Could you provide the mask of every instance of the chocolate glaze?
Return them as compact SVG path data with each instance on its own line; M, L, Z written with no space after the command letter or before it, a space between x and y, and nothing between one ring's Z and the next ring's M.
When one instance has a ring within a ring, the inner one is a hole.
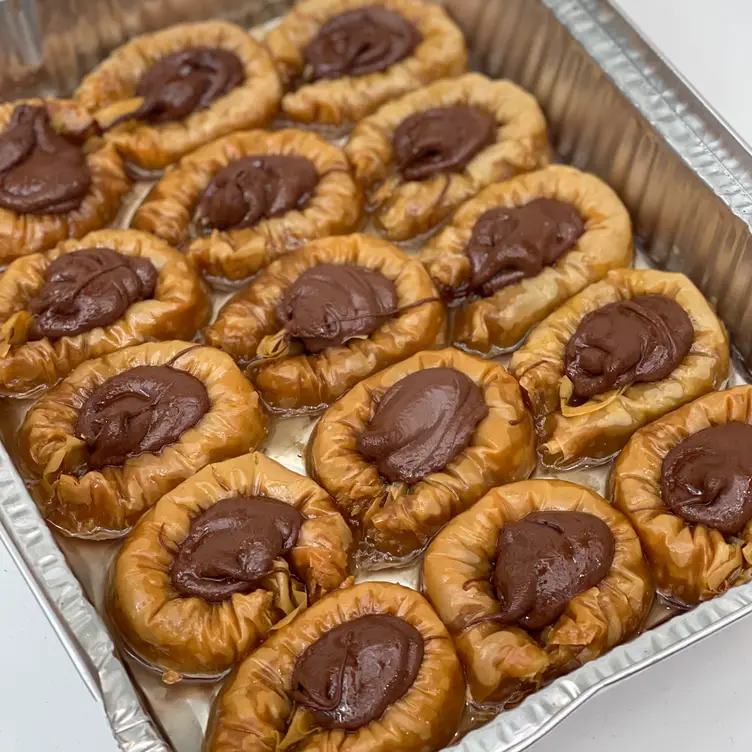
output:
M381 475L391 482L397 481L413 485L431 473L441 470L468 446L478 423L489 414L482 392L474 382L463 373L452 368L432 368L413 373L399 380L385 392L365 430L357 436L356 448L367 459L376 465Z
M195 221L201 228L227 230L251 227L261 220L282 215L293 209L303 207L310 198L319 180L318 172L310 160L297 156L270 155L244 157L229 164L216 174L202 196L196 210Z
M605 305L585 316L567 345L565 356L565 371L574 388L572 403L586 400L595 395L632 384L658 381L670 375L688 353L694 340L694 332L690 318L678 303L662 295L646 295Z
M210 401L204 384L190 373L167 366L138 366L111 377L93 391L81 407L75 426L75 435L86 442L89 450L88 467L94 470L110 465L119 466L128 458L148 452L155 453L178 440L183 432L197 424L210 408Z
M275 559L290 551L296 543L302 522L302 516L296 508L284 502L260 496L239 496L221 500L204 511L193 520L188 534L179 547L170 570L171 583L182 597L198 597L210 602L224 601L237 593L248 593L258 585L260 580L272 572Z
M14 109L9 125L0 136L0 206L19 214L60 214L73 211L79 207L90 189L92 176L82 148L57 132L51 126L48 112L45 107L22 104Z
M730 423L707 428L691 435L668 452L662 464L661 477L662 498L669 509L689 522L711 527L726 535L740 533L752 517L752 425L741 423Z
M293 696L299 704L310 711L319 727L329 730L334 729L355 730L381 717L388 707L397 701L410 689L418 674L424 654L423 638L416 628L398 617L385 614L364 616L333 628L304 651L296 660L292 678Z
M334 79L346 76L359 76L385 70L411 54L423 39L414 24L402 16L382 6L371 6L356 9L339 14L326 22L305 49L304 54L309 70L308 80Z
M532 512L517 522L505 524L500 531L497 547L497 560L492 580L502 609L494 620L532 630L541 629L557 620L574 596L598 584L609 571L614 557L615 541L609 526L599 518L588 513L564 511Z
M395 130L392 143L398 169L405 180L419 181L439 173L461 171L480 152L495 142L497 126L495 119L487 113L474 107L458 105L431 109L413 114L404 120Z
M27 307L34 316L29 332L29 340L36 340L46 337L52 340L75 335L109 325L120 319L133 303L153 296L159 274L150 259L125 256L109 248L93 248L66 253L54 260L47 269L45 283L40 292L28 302Z
M315 354L327 348L341 346L350 339L369 335L384 324L396 312L397 296L393 283L381 274L363 267L348 264L342 265L325 263L306 270L285 293L277 307L277 316L280 323L290 335L301 338L308 351Z

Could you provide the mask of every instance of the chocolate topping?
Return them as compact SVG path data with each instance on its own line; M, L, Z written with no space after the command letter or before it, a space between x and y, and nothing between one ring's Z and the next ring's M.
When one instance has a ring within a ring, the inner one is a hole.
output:
M730 423L707 428L691 435L668 452L662 464L661 478L662 498L669 509L689 522L708 526L726 535L733 535L741 532L752 516L752 425L741 423Z
M480 152L495 142L497 126L495 119L486 112L470 106L449 106L415 113L404 120L395 130L392 143L398 169L405 180L419 181L438 173L462 170Z
M308 352L317 353L329 347L337 347L356 337L366 337L383 325L387 319L396 313L397 297L393 283L381 274L366 268L348 264L342 265L326 263L306 270L285 293L277 307L277 318L290 335L301 338Z
M260 580L272 572L275 559L290 551L296 543L302 522L302 516L296 508L284 502L259 496L240 496L221 500L200 514L192 521L189 533L180 545L170 570L171 583L182 597L198 597L210 602L224 601L237 593L248 593L258 585Z
M66 336L72 336L111 324L120 319L133 303L152 297L159 274L150 259L125 256L109 248L91 248L63 254L51 263L47 270L45 283L40 292L28 302L27 308L34 316L29 333L29 340L37 340L46 337L53 340Z
M399 380L386 391L366 429L357 437L357 449L367 459L376 465L381 475L392 482L399 481L412 486L431 473L441 470L468 446L478 423L489 414L482 392L474 382L463 373L452 368L433 368L415 372Z
M635 383L654 382L668 377L688 353L694 340L694 332L690 318L677 302L661 295L646 295L605 305L585 316L567 345L565 356L565 371L573 386L573 403L586 400L595 395Z
M575 209L569 204L554 199L540 198L520 207L511 208L501 207L488 210L476 222L466 252L470 259L472 274L470 282L470 290L489 297L502 288L528 278L537 276L545 266L555 263L562 254L571 249L584 231L584 223Z
M261 220L282 215L293 209L302 207L310 198L319 180L317 170L309 160L298 156L271 155L267 156L247 156L231 163L216 174L202 196L196 211L196 222L200 227L227 230L251 227Z
M414 24L402 16L382 6L372 6L355 9L336 16L326 22L305 49L304 54L310 70L309 80L334 79L346 76L359 76L385 70L411 54L423 39Z
M15 108L8 127L0 136L0 206L19 214L60 214L70 212L78 208L88 192L93 179L82 148L58 133L52 128L46 107L23 104Z
M388 707L400 699L411 687L417 676L423 659L424 649L423 638L416 628L396 616L381 614L364 616L333 628L304 651L296 661L292 678L293 695L297 702L312 713L318 725L327 730L336 729L355 730L381 717Z
M516 624L525 629L536 630L551 624L561 615L572 598L598 584L609 571L614 557L615 543L611 529L600 518L588 513L564 511L532 512L519 521L505 524L500 531L497 547L497 559L493 580L502 611L494 619L503 623Z
M119 466L128 458L147 452L157 453L164 447L177 441L183 432L197 424L210 408L210 401L203 383L190 373L167 366L138 366L113 376L94 390L81 407L75 426L75 435L85 441L89 449L88 467L94 470L110 465Z

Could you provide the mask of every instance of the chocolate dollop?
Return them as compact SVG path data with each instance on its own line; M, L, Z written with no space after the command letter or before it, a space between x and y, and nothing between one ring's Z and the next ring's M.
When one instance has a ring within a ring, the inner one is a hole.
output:
M93 248L80 250L61 255L51 263L47 270L44 287L27 304L28 310L34 315L29 332L29 340L36 340L46 337L52 340L75 335L109 325L120 319L133 303L151 297L156 287L158 272L149 259L126 256L107 248Z
M563 511L532 512L517 522L505 524L500 531L497 547L497 559L493 579L501 610L497 620L532 630L541 629L557 620L574 596L598 584L609 571L614 557L615 545L613 534L606 523L590 513Z
M156 453L166 446L176 442L185 431L197 424L211 407L206 389L201 381L189 373L169 366L138 366L111 377L93 391L81 407L75 426L75 435L86 442L89 450L88 467L95 470L109 465L120 466L128 458L147 452Z
M198 597L210 603L228 600L233 594L250 592L262 579L273 571L274 561L292 549L297 540L303 517L296 508L282 501L258 496L240 496L221 500L193 519L188 535L181 543L170 570L171 583L182 597Z
M438 173L463 170L477 154L495 142L497 125L495 119L489 114L474 107L459 105L432 109L413 114L404 120L395 130L392 143L398 169L405 180L419 181Z
M383 325L388 318L396 313L397 297L393 283L381 274L364 267L354 265L322 264L304 271L286 292L277 307L277 316L281 324L291 336L300 338L309 352L316 353L330 347L337 347L356 337L367 336Z
M411 54L423 39L413 23L399 14L381 6L360 7L338 15L326 22L304 50L304 55L309 68L308 80L334 79L346 76L358 76L383 71Z
M565 356L565 371L573 386L573 403L586 400L595 395L632 384L658 381L670 375L688 353L694 340L694 331L690 318L681 306L673 300L661 295L645 295L605 305L585 316L567 345Z
M668 452L662 464L661 477L662 498L669 509L689 522L711 527L726 535L740 533L752 517L752 425L744 423L730 423L704 429L688 437Z
M54 130L45 107L22 104L14 109L9 125L0 136L0 206L19 214L60 214L73 211L79 207L90 189L92 176L82 148Z
M319 180L317 170L309 160L298 156L270 155L244 157L229 164L216 174L205 191L197 207L195 221L201 228L227 230L251 227L261 220L282 215L293 209L302 207L310 198Z
M416 628L396 616L380 614L364 616L333 628L304 651L296 661L292 679L293 695L299 704L310 711L318 725L325 729L355 730L381 717L387 708L401 698L411 687L417 676L423 659L424 649L423 638Z
M358 436L356 444L358 451L368 460L376 465L381 475L392 482L397 481L413 485L431 473L441 470L468 446L478 423L489 414L481 389L464 373L451 368L432 368L413 373L399 380L386 391L365 430Z

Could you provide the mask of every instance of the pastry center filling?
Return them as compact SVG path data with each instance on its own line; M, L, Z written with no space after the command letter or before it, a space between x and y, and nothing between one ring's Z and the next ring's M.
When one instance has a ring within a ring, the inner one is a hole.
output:
M91 186L92 176L82 148L58 133L52 128L46 107L23 104L15 108L8 126L0 136L0 207L19 214L62 214L78 209Z
M555 199L540 198L520 207L507 208L501 207L491 209L482 214L475 225L466 252L470 260L471 270L470 289L484 296L490 296L502 288L528 278L537 276L545 267L554 264L560 256L573 247L585 230L583 220L571 205Z
M494 620L532 630L541 629L557 620L573 597L598 584L609 571L614 557L615 541L609 526L599 518L588 513L563 511L531 512L519 521L506 524L501 528L497 545L497 560L493 576L493 583L502 609Z
M419 181L439 173L461 171L480 152L495 142L497 127L495 119L487 113L474 107L460 105L431 109L416 113L405 119L395 130L392 142L397 168L406 181Z
M229 599L233 594L249 592L256 587L261 579L273 572L275 560L292 549L296 543L302 522L302 516L296 508L281 501L259 496L240 496L221 500L200 514L193 520L188 534L181 544L171 566L170 575L173 586L182 597L198 597L210 602L217 602Z
M325 729L355 730L381 717L385 710L407 692L417 677L423 657L424 649L423 638L417 629L402 619L391 615L368 615L335 627L307 648L296 660L292 678L293 697L303 707L310 711L318 724Z
M740 533L752 517L752 426L744 423L731 423L704 429L688 437L668 452L662 464L661 477L662 498L669 509L689 522L709 526L728 536Z
M413 23L396 13L379 5L355 9L336 16L327 21L303 51L308 68L307 80L334 79L346 76L358 76L383 71L411 54L423 39Z
M292 336L301 339L309 352L317 353L327 348L340 346L354 338L365 338L381 326L397 312L397 294L393 283L380 273L355 265L326 263L304 271L285 293L277 307L277 316L281 326Z
M431 473L441 470L469 445L476 427L489 413L481 390L467 375L452 368L432 368L413 373L399 380L385 392L365 430L357 438L356 448L366 459L375 464L382 476L391 482L397 481L412 485L420 481Z
M633 384L658 381L670 375L689 352L694 339L694 331L690 318L681 306L673 300L661 295L646 295L607 304L585 316L567 345L565 355L565 372L573 386L572 404L581 403L596 395Z
M195 222L202 229L234 230L251 227L261 220L283 215L291 210L301 208L308 202L315 189L319 179L317 170L309 160L298 156L271 155L267 156L249 156L237 160L218 171L203 194L196 209Z
M157 453L165 446L175 443L185 431L197 424L210 408L210 401L206 389L201 381L189 373L167 366L138 366L111 377L93 391L81 407L75 426L75 435L86 442L89 452L88 466L94 470L107 466L120 466L129 458L145 453Z
M63 254L52 262L47 269L44 286L27 304L27 310L33 314L29 332L29 340L48 338L54 340L66 336L72 336L114 323L121 318L132 304L153 297L159 274L150 259L126 256L107 248L90 248Z

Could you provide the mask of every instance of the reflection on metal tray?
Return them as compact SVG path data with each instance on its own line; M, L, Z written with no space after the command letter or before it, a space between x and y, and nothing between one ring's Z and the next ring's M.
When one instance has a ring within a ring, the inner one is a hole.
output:
M446 5L466 32L475 68L520 82L538 98L550 119L552 143L563 159L601 176L618 191L631 212L640 241L653 264L688 274L711 300L729 328L742 360L752 365L752 248L747 220L752 200L752 156L605 0L445 0ZM131 752L198 752L215 685L186 681L168 687L149 669L126 655L127 674L101 618L107 568L119 544L73 541L53 536L39 516L4 450L0 448L0 540L8 544L92 691L101 698L120 747ZM84 73L116 45L132 35L182 21L218 14L254 26L279 15L289 3L282 0L218 0L210 5L189 0L0 0L0 92L6 97L69 92ZM636 639L560 679L461 739L455 750L498 752L525 748L596 691L667 656L752 611L752 583L666 621L676 611L665 604L652 612L648 630ZM305 417L276 422L264 451L302 473L306 440L315 419ZM3 401L0 431L4 444L12 448L14 429L26 408L22 401ZM560 474L602 491L607 468ZM379 572L372 576L418 586L418 568ZM144 185L135 189L131 210L149 188ZM74 571L96 609L85 598ZM126 211L117 222L127 223Z

